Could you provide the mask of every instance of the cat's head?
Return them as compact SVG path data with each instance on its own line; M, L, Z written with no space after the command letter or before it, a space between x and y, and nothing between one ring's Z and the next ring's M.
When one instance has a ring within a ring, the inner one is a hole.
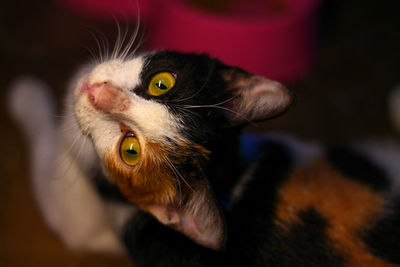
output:
M220 248L225 238L225 227L222 215L205 173L212 149L209 143L217 141L221 129L275 116L285 111L292 101L292 95L287 89L278 83L262 77L252 75L239 68L227 66L216 60L204 55L184 54L172 52L156 52L127 60L116 59L104 62L93 67L78 82L75 92L75 112L82 132L91 138L109 179L117 185L125 197L153 215L161 222L183 233L200 244L215 249Z

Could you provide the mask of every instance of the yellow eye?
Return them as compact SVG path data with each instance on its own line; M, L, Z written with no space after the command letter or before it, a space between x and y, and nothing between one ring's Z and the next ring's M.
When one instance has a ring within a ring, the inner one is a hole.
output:
M125 136L120 145L120 154L122 161L126 164L130 166L135 166L138 162L140 159L140 146L137 138L132 135L128 135L126 136Z
M172 89L176 82L175 78L171 73L167 72L163 72L156 74L151 80L148 89L150 94L154 96L157 96L162 95L169 91L171 89Z

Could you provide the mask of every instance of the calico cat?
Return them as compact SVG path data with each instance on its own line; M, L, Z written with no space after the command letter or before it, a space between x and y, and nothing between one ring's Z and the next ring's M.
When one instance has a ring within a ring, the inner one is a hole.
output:
M67 98L66 112L59 126L53 120L51 103L42 84L32 79L22 79L12 87L11 110L32 143L33 183L36 197L48 224L70 248L117 252L127 250L135 266L395 266L400 264L400 202L398 189L400 178L400 147L396 145L357 144L352 146L333 147L304 143L285 136L241 136L241 130L246 124L275 117L287 111L293 102L295 96L279 83L224 64L205 55L187 54L168 51L159 51L128 58L115 58L82 68L72 83Z

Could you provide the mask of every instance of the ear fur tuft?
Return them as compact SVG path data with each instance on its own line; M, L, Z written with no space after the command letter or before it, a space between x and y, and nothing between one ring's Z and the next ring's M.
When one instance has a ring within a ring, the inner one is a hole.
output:
M162 223L176 230L181 232L194 241L199 244L214 250L221 249L224 245L226 237L226 228L222 213L207 182L205 181L197 181L193 186L192 184L193 189L188 195L186 202L181 205L177 204L168 206L164 205L152 205L146 209Z
M227 90L231 92L234 96L233 100L227 103L227 108L232 111L227 115L233 125L238 125L250 122L263 120L271 118L281 114L287 110L294 101L294 94L284 86L278 82L263 77L250 74L239 68L233 67L224 73L223 76L228 85Z

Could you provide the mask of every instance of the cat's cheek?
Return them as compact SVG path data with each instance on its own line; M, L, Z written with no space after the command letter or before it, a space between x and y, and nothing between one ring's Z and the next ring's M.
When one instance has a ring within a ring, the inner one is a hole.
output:
M150 145L147 149L147 154L141 153L141 157L136 166L128 166L120 158L118 153L114 153L110 151L104 154L104 162L110 176L112 182L118 186L122 194L131 202L136 203L139 207L143 207L157 203L168 204L172 203L175 199L177 192L176 180L174 178L172 171L159 160L155 155L151 156L155 149Z

